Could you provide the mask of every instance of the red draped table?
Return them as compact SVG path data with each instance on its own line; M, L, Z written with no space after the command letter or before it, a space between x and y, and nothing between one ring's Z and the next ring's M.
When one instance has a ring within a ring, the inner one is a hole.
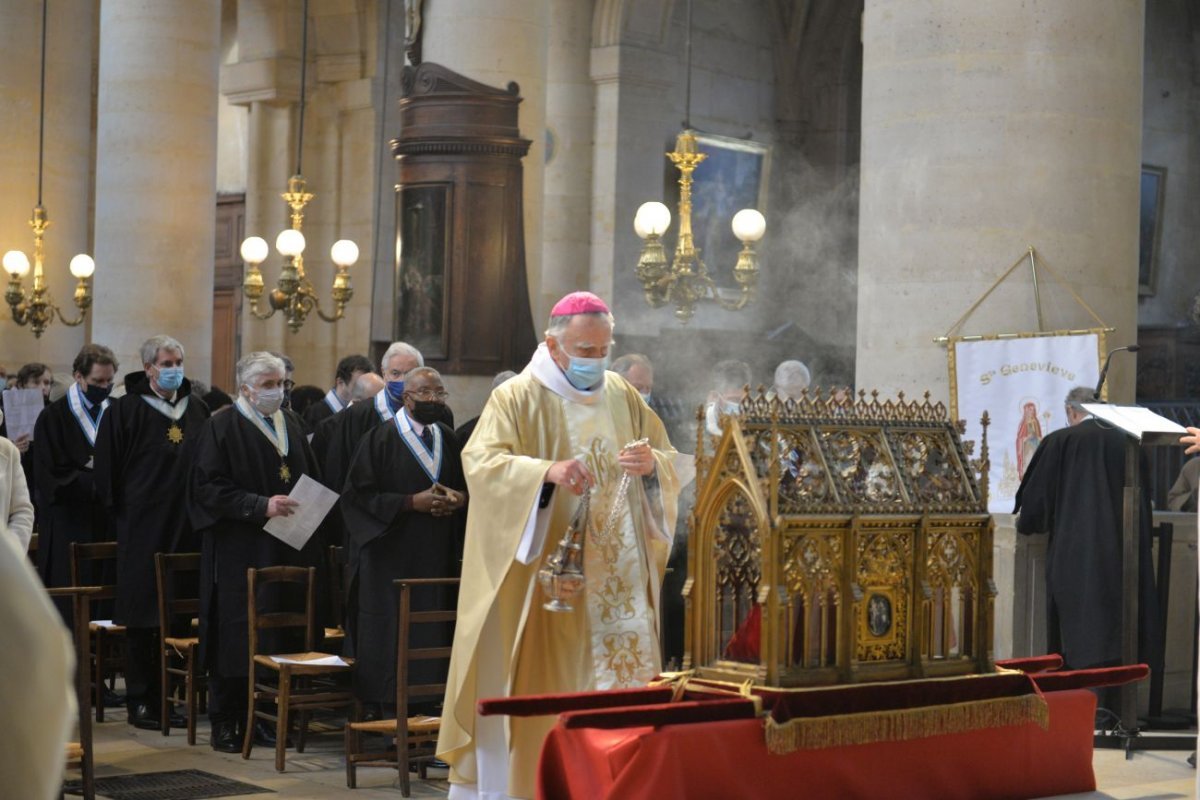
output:
M776 756L767 751L762 720L752 719L616 729L555 727L546 740L539 765L538 796L549 800L572 798L607 798L633 800L726 798L776 800L783 798L968 798L975 800L1042 797L1095 790L1092 762L1095 696L1089 691L1078 689L1045 693L1049 714L1049 729L1030 723L915 739L796 751Z

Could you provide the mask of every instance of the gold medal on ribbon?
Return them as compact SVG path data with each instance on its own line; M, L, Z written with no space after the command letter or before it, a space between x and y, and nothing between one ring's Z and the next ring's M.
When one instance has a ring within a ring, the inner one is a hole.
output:
M177 445L183 442L184 438L184 434L182 429L178 424L172 423L167 432L167 438L170 443Z
M279 473L280 477L285 483L289 483L291 479L291 473L289 467L285 461L281 466Z

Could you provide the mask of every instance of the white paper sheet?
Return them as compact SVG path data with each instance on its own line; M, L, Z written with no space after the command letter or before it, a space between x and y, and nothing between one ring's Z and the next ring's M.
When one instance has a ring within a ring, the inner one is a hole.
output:
M302 657L276 656L274 655L269 657L276 663L283 664L294 664L314 666L349 666L349 663L343 660L340 656L334 655L325 655L313 657Z
M272 517L264 526L264 530L297 550L301 550L307 543L317 528L339 499L339 495L307 475L302 474L289 496L297 505L290 516Z
M1161 433L1186 435L1186 429L1178 424L1145 408L1137 406L1119 406L1096 403L1083 403L1083 408L1096 417L1112 424L1140 439L1148 433Z
M37 419L44 407L43 395L40 388L18 389L3 390L3 408L8 436L13 442L25 434L32 438Z

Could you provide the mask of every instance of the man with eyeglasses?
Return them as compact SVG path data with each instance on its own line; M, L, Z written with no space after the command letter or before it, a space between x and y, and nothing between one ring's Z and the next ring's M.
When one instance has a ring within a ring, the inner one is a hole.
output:
M375 394L372 402L357 403L336 416L338 422L328 434L328 444L322 466L327 484L337 490L342 490L354 455L362 441L376 427L392 422L394 415L402 406L406 374L417 367L424 366L424 358L418 349L406 342L394 342L386 350L380 362L381 373L385 384L384 390ZM442 404L440 421L453 428L453 416L448 406Z
M544 341L523 372L495 389L463 454L464 472L471 495L455 638L438 744L439 757L451 765L451 798L534 796L539 747L556 718L550 717L476 717L477 698L610 689L643 685L660 671L658 597L674 526L679 485L672 461L675 454L661 422L631 383L607 372L614 320L605 302L591 292L574 292L554 305ZM537 571L570 525L585 493L589 496L584 564L586 585L570 613L555 613L544 606L547 598L537 584ZM631 476L623 496L624 475Z
M442 578L459 576L466 493L459 443L451 428L440 422L447 397L440 374L430 367L417 367L404 376L403 404L390 421L371 430L353 458L341 503L348 539L350 633L356 646L355 689L368 719L393 715L396 692L396 598L392 580L399 578ZM412 648L450 646L450 626L419 625L412 630ZM441 661L413 664L410 684L444 683L446 668ZM451 607L454 598L440 597L427 587L418 587L412 598L414 611ZM408 715L432 713L433 707L409 707Z

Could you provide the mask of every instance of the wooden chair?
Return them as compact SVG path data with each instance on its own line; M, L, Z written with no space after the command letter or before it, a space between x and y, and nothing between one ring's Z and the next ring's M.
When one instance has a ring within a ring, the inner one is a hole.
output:
M111 620L89 620L89 631L94 644L91 656L92 682L96 721L104 722L105 703L104 698L105 680L108 680L110 689L114 687L116 674L124 668L124 657L121 645L124 641L125 627L113 624ZM81 543L75 542L70 544L70 557L71 579L73 586L94 586L99 590L91 595L90 602L109 601L106 605L111 606L116 596L116 583L102 584L105 569L115 582L117 550L117 542Z
M248 671L249 701L242 755L247 760L252 750L254 722L257 717L276 724L276 771L284 772L286 747L290 715L296 712L301 717L296 751L303 752L307 730L307 713L319 709L353 708L354 698L352 690L312 684L312 678L332 676L351 671L349 660L339 664L311 663L318 660L338 658L330 654L313 651L315 636L315 567L271 567L263 569L250 568L247 572L249 667ZM293 584L302 588L305 598L303 613L284 611L258 612L258 589L271 584ZM304 652L284 654L260 652L260 635L261 630L303 632ZM256 676L259 671L278 674L278 681L273 684ZM275 705L275 713L257 710L257 701L267 701Z
M411 792L409 772L411 764L417 763L419 778L425 779L428 762L434 759L441 718L423 715L409 716L409 705L412 700L423 698L441 700L445 693L446 683L412 684L409 679L411 662L438 660L449 662L451 646L412 648L411 643L413 626L420 625L455 623L456 611L454 607L412 611L412 590L416 587L456 589L460 582L458 578L396 580L398 614L396 688L396 719L346 723L345 732L347 787L355 789L357 766L389 766L398 769L402 796L409 797ZM362 735L366 733L384 734L393 737L393 745L384 751L367 751L362 748Z
M89 630L90 598L97 596L103 591L100 587L75 587L47 588L50 597L69 597L73 606L74 629L72 635L76 659L75 682L78 710L78 722L79 742L68 742L65 749L66 767L80 770L83 800L95 800L95 786L92 726L91 715L88 708L91 687L89 663L91 652L91 638Z
M330 545L327 554L329 578L330 621L333 626L324 628L325 645L332 649L337 648L340 652L345 640L345 602L346 572L345 547Z
M184 705L187 713L187 743L194 746L199 699L206 691L206 676L197 667L199 640L198 635L180 635L180 633L193 633L191 623L200 610L199 587L200 553L175 554L156 553L155 561L160 639L160 717L162 735L169 736L171 711L178 705ZM183 699L175 699L171 683L182 684Z

